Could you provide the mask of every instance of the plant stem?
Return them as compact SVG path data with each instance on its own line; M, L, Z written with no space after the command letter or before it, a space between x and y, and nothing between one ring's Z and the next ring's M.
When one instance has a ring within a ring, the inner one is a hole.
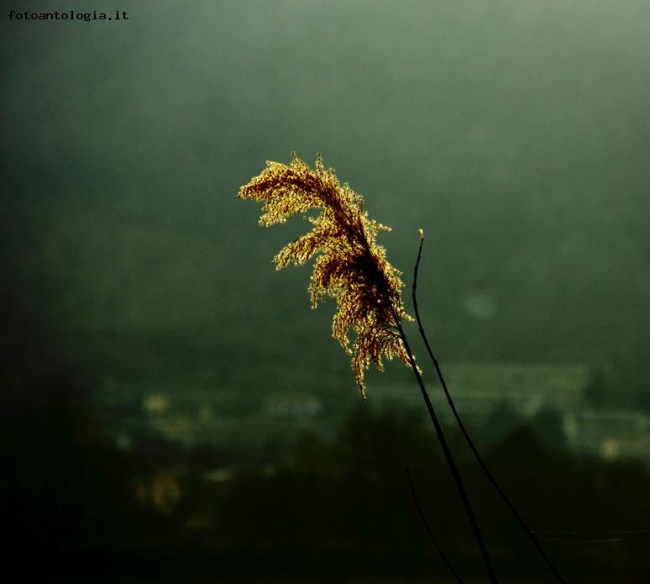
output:
M424 240L423 234L421 231L419 248L414 270L414 275L412 287L412 300L420 335L424 343L435 369L448 403L452 411L456 421L470 449L482 470L504 502L515 517L547 565L560 583L567 584L554 565L531 530L520 515L487 466L471 438L457 410L446 383L438 361L432 350L423 327L419 311L416 294L418 272Z
M411 368L414 373L430 418L434 426L446 460L465 510L473 532L489 577L492 584L499 584L483 537L461 477L448 444L438 417L432 404L404 332L400 319L396 317L397 329L409 358Z
M460 584L464 584L463 580L456 571L439 544L428 523L420 504L411 476L408 466L405 466L405 469L411 493L415 503L417 511L422 523L430 538L444 562L449 570Z

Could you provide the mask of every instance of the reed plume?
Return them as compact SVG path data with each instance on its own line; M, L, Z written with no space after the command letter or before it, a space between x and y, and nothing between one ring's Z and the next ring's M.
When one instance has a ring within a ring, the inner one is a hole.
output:
M337 310L333 318L332 335L350 356L355 379L362 396L366 396L365 373L372 361L381 372L383 368L382 358L392 359L396 357L411 368L411 363L400 334L402 320L413 320L405 311L401 297L401 273L386 260L386 250L375 241L378 231L391 229L371 219L363 208L363 197L351 189L348 184L340 184L333 169L326 169L319 154L313 170L293 153L290 165L269 161L265 170L240 189L238 197L263 202L263 213L258 223L265 227L284 222L293 215L301 215L313 225L313 229L287 245L274 258L276 269L280 270L290 264L301 265L317 255L309 287L312 307L316 308L319 302L329 296L337 301ZM315 218L307 213L313 208L321 211ZM350 328L357 336L351 344L349 335Z
M413 320L405 311L401 296L401 273L386 260L386 250L375 241L378 232L389 228L369 218L363 207L363 197L355 192L346 184L340 185L333 169L325 169L321 156L317 156L314 171L293 153L290 165L269 161L265 170L240 189L238 197L263 202L263 212L259 224L267 227L299 214L312 223L313 229L284 247L273 259L278 270L292 263L300 266L317 255L309 287L312 308L329 295L337 301L337 310L333 318L332 334L350 356L358 388L364 398L366 394L364 376L372 361L381 372L383 368L382 358L398 358L413 371L428 413L432 422L479 548L490 582L497 584L497 579L487 547L440 420L431 401L402 325L402 320ZM479 465L510 510L515 516L558 581L565 582L485 464L466 430L453 402L440 367L426 336L419 313L416 296L417 278L424 237L420 229L420 244L414 270L412 298L419 330L455 419ZM435 546L458 582L463 582L441 550L424 517L407 468L409 483L421 518ZM349 332L351 328L357 336L350 345ZM307 213L313 209L321 210L316 217Z

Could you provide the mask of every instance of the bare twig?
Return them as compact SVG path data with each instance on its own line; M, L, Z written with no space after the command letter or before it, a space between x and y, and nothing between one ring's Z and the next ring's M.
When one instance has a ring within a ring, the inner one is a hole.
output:
M493 475L487 466L471 438L458 412L446 383L439 363L432 350L423 327L418 305L416 292L418 272L424 240L424 232L420 229L420 242L414 270L412 289L412 301L419 332L434 366L446 398L456 421L470 449L487 478L513 514L547 565L560 583L566 583L539 542L537 538L527 525Z
M438 417L433 406L416 363L400 321L396 317L397 328L410 362L411 368L415 376L429 415L435 429L447 463L465 510L482 557L488 575L492 584L497 584L498 582L486 544L479 526L460 474L448 444Z
M423 525L436 549L449 570L460 584L464 584L462 579L456 571L442 549L431 529L421 507L410 473L408 466L405 466L405 469L411 493L419 516Z

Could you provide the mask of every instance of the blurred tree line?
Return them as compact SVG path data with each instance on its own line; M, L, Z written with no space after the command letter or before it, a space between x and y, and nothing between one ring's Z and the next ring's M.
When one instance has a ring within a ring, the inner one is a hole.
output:
M0 483L0 544L5 561L2 570L15 581L16 567L28 582L31 570L45 570L51 578L60 567L63 575L83 557L99 556L106 557L134 549L160 546L170 533L168 521L138 495L138 485L158 471L151 462L120 450L98 419L91 403L90 390L77 380L30 309L11 288L10 270L0 265L3 284L0 288L0 319L2 326L0 337L0 462L3 479Z
M408 466L418 498L430 526L455 564L465 573L482 569L468 527L433 435L418 413L389 408L376 410L363 403L346 418L332 440L304 434L289 451L268 450L245 465L206 444L187 450L158 437L142 437L128 450L120 450L99 422L85 391L37 333L27 308L3 292L0 304L6 334L2 338L0 432L2 547L7 572L17 560L26 581L34 570L69 580L86 575L146 575L186 581L203 576L297 577L305 574L336 577L357 573L410 576L445 572L418 516L405 470ZM650 543L650 473L636 461L612 463L572 457L560 450L551 412L530 426L494 417L490 422L508 429L499 441L486 445L484 456L500 482L563 573L573 582L593 582L596 575L616 582L637 581L650 572L647 550ZM514 577L546 577L545 567L471 459L459 436L452 433L452 445L458 456L498 571Z
M416 412L374 411L364 404L344 422L336 439L330 443L305 435L296 445L291 460L266 472L258 470L236 476L225 491L209 536L224 547L281 551L288 557L305 557L316 550L350 568L370 567L399 574L444 573L444 568L424 530L409 488L405 467L410 471L419 501L438 540L460 570L480 573L481 567L464 514L433 435ZM573 582L593 582L595 575L623 583L649 573L650 565L645 552L650 542L650 502L647 497L650 480L648 469L635 461L608 463L594 459L579 459L558 449L553 436L549 442L539 430L544 427L544 418L534 425L518 425L485 453L486 461L524 518L568 579ZM452 442L499 572L510 577L549 577L545 566L469 455L460 435L453 435Z

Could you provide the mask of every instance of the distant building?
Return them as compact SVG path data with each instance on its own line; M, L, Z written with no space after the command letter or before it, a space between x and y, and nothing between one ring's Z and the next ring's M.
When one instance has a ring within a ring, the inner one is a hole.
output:
M650 464L650 416L630 411L587 410L565 415L565 432L571 449L578 453L601 457L610 460L633 458L640 459Z
M496 409L506 405L523 418L529 418L545 408L552 407L561 412L573 412L583 407L582 389L586 384L589 373L588 368L580 366L530 365L510 364L451 364L445 366L443 371L449 391L461 416L466 419L483 420ZM381 401L394 401L412 406L420 406L422 399L414 381L407 386L380 387L375 393ZM446 406L446 401L438 379L429 374L425 380L429 394L434 404L440 404L440 417L445 421L452 422L452 414Z
M250 449L263 448L274 440L289 444L293 437L306 430L324 435L331 434L344 412L333 417L320 398L309 391L277 392L262 398L257 392L226 392L199 385L180 388L169 381L164 385L152 385L136 388L120 388L114 383L96 402L115 432L116 440L126 449L131 442L130 437L152 431L187 446L206 443L230 448L234 445ZM584 391L589 379L589 368L581 365L546 365L449 363L442 366L446 381L459 413L469 428L485 426L493 414L507 410L511 415L533 422L541 412L556 411L566 447L575 453L603 457L609 460L634 457L645 459L650 465L650 418L640 413L592 409L585 404ZM419 411L426 416L418 386L413 379L412 383L373 386L368 397L368 407L394 406ZM453 424L454 420L434 371L428 368L424 376L428 391L443 423Z
M589 368L582 366L491 364L450 364L444 366L443 371L448 388L463 421L470 427L486 423L493 412L506 408L523 419L532 421L541 411L551 409L557 411L562 423L568 449L577 454L601 457L608 460L636 458L650 464L650 416L632 411L594 410L587 406L583 391L589 380ZM424 410L419 389L415 383L404 386L389 386L377 388L372 397L380 403L393 403ZM453 424L453 415L448 406L438 380L430 375L426 380L428 392L442 422Z
M303 395L299 394L277 395L273 395L267 399L264 408L267 414L274 417L299 418L306 417L310 418L321 412L322 404L320 400L314 396L307 393Z

